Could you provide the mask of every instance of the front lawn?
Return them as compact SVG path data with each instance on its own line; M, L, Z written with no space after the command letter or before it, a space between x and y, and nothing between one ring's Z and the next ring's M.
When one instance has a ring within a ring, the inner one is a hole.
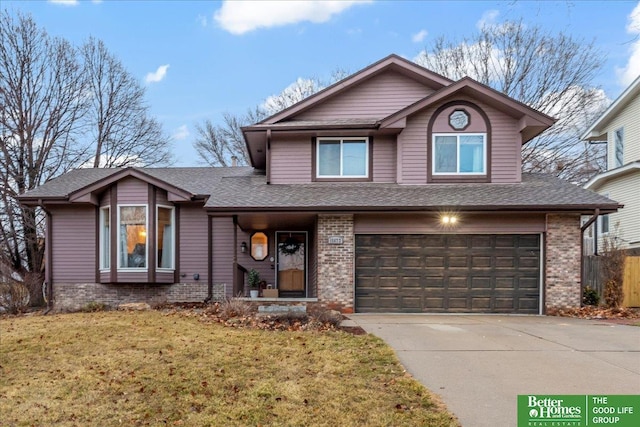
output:
M307 426L458 426L457 421L419 384L404 372L392 351L381 340L369 335L357 336L342 332L286 332L236 329L190 317L153 311L140 312L107 312L1 318L0 324L0 424L10 426L52 425L67 426L101 425L272 426L284 425Z

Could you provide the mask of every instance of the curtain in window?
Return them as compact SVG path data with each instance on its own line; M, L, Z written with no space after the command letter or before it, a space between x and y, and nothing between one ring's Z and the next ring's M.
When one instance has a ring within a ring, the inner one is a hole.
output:
M367 147L365 141L345 141L343 144L343 176L366 176L366 153Z
M127 229L126 225L121 225L120 228L120 267L125 268L129 266L128 260L127 243Z
M173 250L172 236L171 225L165 225L163 233L163 243L160 263L159 268L172 268Z
M460 168L459 172L464 173L484 173L484 155L483 142L484 138L480 135L460 135Z
M318 173L319 176L340 176L340 142L326 142L322 141L319 146Z
M435 166L434 168L436 173L451 172L457 172L456 168L457 156L457 140L456 136L436 136L435 143Z

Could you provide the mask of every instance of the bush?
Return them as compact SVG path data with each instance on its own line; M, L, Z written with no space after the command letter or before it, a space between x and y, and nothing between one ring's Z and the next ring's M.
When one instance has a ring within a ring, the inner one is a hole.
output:
M103 303L95 302L96 301L91 301L85 305L79 310L82 312L96 312L105 311L109 309L109 306Z
M229 298L219 304L218 309L218 315L221 319L225 321L235 317L243 317L248 316L252 314L254 310L250 304L238 298Z
M599 304L600 298L598 292L594 289L588 286L587 286L584 291L583 296L583 305L592 306L596 306Z
M21 283L13 281L14 282L0 283L0 308L2 308L11 314L16 314L24 312L29 305L30 301L30 293L28 287Z

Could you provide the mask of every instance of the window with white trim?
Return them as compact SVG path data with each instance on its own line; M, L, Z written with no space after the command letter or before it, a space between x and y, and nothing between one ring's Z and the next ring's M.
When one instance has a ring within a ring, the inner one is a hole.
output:
M148 221L146 205L118 205L118 222L119 226L118 233L118 268L123 269L146 269L148 264L147 225Z
M614 155L615 163L615 167L621 167L624 163L624 128L619 128L614 132L615 152L615 157Z
M110 235L110 207L104 207L100 209L99 225L100 224L99 232L100 264L100 270L106 270L110 268L110 250L111 246L110 244L111 240Z
M318 138L317 142L316 163L316 178L367 178L369 174L369 149L368 138L357 137L359 138Z
M156 229L157 237L156 243L157 253L157 268L162 269L174 269L174 259L175 247L174 243L175 239L174 222L174 210L172 207L162 206L157 206L157 225Z
M608 235L610 231L610 227L609 214L604 214L599 216L600 223L599 232L600 235Z
M482 175L486 174L486 160L487 152L486 134L457 133L455 134L436 134L433 136L432 165L433 175Z

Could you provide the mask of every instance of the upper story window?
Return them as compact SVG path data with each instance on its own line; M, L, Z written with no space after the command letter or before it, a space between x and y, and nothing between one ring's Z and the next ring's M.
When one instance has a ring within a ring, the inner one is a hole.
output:
M99 223L100 223L99 235L100 245L100 269L110 269L110 249L111 245L110 230L110 207L104 207L100 209Z
M157 206L157 225L156 230L157 238L156 242L157 258L157 268L168 269L174 269L174 216L174 211L173 207Z
M369 149L368 138L319 138L317 141L317 151L316 156L317 162L316 169L318 178L367 178L369 174Z
M604 214L600 216L599 217L600 223L599 234L602 235L608 235L610 231L610 229L609 214Z
M486 134L477 134L465 133L451 134L444 133L433 135L433 175L482 175L486 174L486 155L487 151Z
M146 269L148 256L147 247L147 205L141 205L139 206L119 206L118 215L118 221L119 225L118 236L119 247L118 254L118 268L127 269Z
M621 167L624 163L624 128L619 128L614 132L615 158L614 156L615 162L615 167Z

